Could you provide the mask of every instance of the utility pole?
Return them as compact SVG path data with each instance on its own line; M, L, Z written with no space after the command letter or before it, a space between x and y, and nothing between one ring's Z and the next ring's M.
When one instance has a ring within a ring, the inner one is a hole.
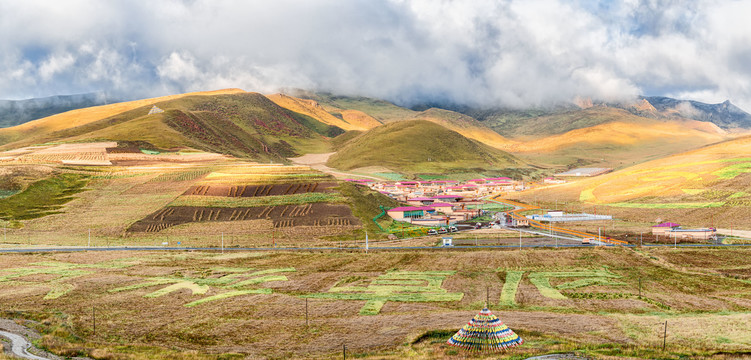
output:
M308 298L306 298L305 301L305 311L306 327L308 327Z
M643 232L641 232L640 235L640 247L644 246L643 245Z
M369 248L368 234L366 230L365 235L366 235L365 242L365 251L367 255Z
M342 344L343 348L342 346L343 352L343 360L346 360L346 345L344 344Z
M642 295L641 294L641 277L639 277L639 297L640 299Z
M490 303L489 300L489 287L486 287L486 308L488 308Z
M601 242L601 227L598 227L598 241Z
M665 351L666 347L666 339L667 323L667 319L665 322L664 332L663 343L663 352Z
M95 337L96 335L96 321L95 312L95 308L96 307L92 306L92 310L93 324L93 333Z
M91 247L91 231L89 228L88 233L88 247Z
M522 246L522 232L523 231L519 230L519 248L521 252Z
M224 240L223 231L221 234L221 252L224 253Z

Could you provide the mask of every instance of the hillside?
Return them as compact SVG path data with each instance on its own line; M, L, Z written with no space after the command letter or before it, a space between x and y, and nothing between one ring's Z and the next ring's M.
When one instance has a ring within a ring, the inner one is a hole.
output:
M338 109L356 110L366 114L381 122L385 123L413 118L418 113L409 109L399 106L387 101L371 98L359 96L351 96L335 95L326 93L297 90L292 94L298 98L314 100L325 108L330 108L334 111Z
M281 108L259 93L241 93L229 95L207 95L179 96L166 100L158 98L139 107L111 116L95 120L95 116L85 113L85 109L78 110L89 122L79 121L67 126L58 118L48 118L37 121L40 126L31 129L24 125L8 129L6 133L26 133L33 134L21 140L2 146L7 149L55 141L71 142L94 141L146 142L159 149L174 149L189 148L260 160L273 159L277 160L307 152L326 151L329 147L328 138L341 134L343 130L320 122L307 116ZM147 115L153 104L165 112ZM92 108L94 113L99 114L101 109Z
M434 123L422 120L396 122L377 127L347 142L328 162L329 166L346 170L370 166L382 166L397 171L409 173L456 171L471 169L494 169L523 166L520 161L509 154L467 138L456 132Z
M733 222L747 224L747 219L751 214L751 159L747 156L751 151L751 137L743 137L707 146L694 150L646 162L604 175L538 190L521 196L522 199L530 200L534 198L587 204L610 207L612 212L622 217L650 221L659 218L678 218L702 226L709 226L712 221L728 228Z
M473 139L495 148L504 149L508 147L511 141L497 133L472 117L452 111L434 108L415 114L414 119L426 120L440 125L446 128L457 132L468 138Z
M360 111L354 110L345 110L334 108L325 109L314 100L297 98L282 94L273 94L266 96L278 105L292 111L309 116L323 123L341 128L345 130L367 130L381 124L380 122L368 115Z
M615 121L569 131L565 133L508 145L504 150L520 155L536 158L540 162L548 164L595 164L608 167L618 167L674 154L723 140L727 137L725 131L710 123L688 120L662 121L643 118L636 118L629 122Z
M165 101L177 99L187 96L202 95L212 95L242 93L245 91L238 89L225 89L221 90L200 92L172 95L155 98L132 101L92 107L73 110L32 121L10 128L0 129L0 144L6 144L23 139L24 140L38 136L44 136L48 133L72 128L85 125L89 123L101 120L124 112L151 105L155 103Z
M106 104L104 95L93 93L88 94L63 95L21 100L0 100L0 128L15 126L33 120L72 110Z

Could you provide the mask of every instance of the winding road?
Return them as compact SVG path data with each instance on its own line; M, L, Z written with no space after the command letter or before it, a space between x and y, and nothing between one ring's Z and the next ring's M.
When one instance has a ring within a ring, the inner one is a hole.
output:
M25 359L40 360L50 360L50 358L37 356L27 351L33 345L22 336L9 332L0 330L0 336L9 339L11 343L11 353L15 356Z

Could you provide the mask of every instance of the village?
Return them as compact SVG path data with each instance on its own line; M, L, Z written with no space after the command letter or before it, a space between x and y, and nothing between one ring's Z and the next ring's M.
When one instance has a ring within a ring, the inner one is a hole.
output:
M600 175L613 170L604 168L579 168L543 178L540 182L514 180L508 177L479 178L466 181L450 180L419 180L377 181L366 179L346 179L384 194L406 205L385 209L385 214L395 221L423 227L426 235L437 235L467 229L479 228L483 226L497 228L537 228L547 230L552 236L554 223L578 223L592 221L612 221L613 217L609 215L582 213L569 213L556 209L538 209L541 213L525 214L521 216L514 213L533 209L513 202L501 202L490 199L499 195L523 191L535 188L566 183L566 177L587 177ZM651 232L657 242L701 241L699 242L718 241L717 229L713 228L683 228L678 223L662 222L651 227ZM593 234L577 233L583 243L588 244L596 238ZM602 234L597 234L598 243L602 243Z

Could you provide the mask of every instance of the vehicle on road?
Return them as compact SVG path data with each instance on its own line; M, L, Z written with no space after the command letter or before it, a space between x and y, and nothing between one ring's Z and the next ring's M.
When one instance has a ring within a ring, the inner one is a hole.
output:
M428 235L436 235L439 233L434 229L428 229L427 234Z

